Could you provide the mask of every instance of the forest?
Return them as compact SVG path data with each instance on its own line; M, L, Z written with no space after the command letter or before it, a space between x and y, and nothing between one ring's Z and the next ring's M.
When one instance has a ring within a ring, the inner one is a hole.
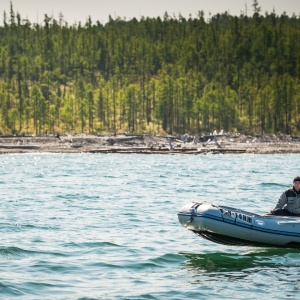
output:
M277 15L275 11L262 14L259 3L254 0L251 15L233 16L226 12L208 17L200 10L195 17L170 16L166 11L163 17L132 19L110 18L106 25L87 17L85 23L68 24L61 13L57 19L45 14L41 23L32 23L14 11L12 2L9 13L3 11L3 23L0 27L0 130L2 134L88 133L99 134L135 133L202 134L218 130L256 134L300 134L300 16Z

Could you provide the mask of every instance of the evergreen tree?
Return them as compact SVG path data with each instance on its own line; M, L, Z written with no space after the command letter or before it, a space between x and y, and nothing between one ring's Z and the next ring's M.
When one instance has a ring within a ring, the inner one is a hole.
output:
M206 19L203 12L199 12L197 18L172 17L166 12L163 17L126 20L110 17L108 24L94 23L89 16L86 22L69 25L60 13L58 20L45 14L42 24L32 23L14 11L12 3L9 13L4 12L3 24L0 28L0 131L4 133L22 133L65 132L114 133L127 131L134 133L155 132L204 134L219 129L256 133L279 133L296 134L300 132L299 106L300 100L300 16L276 15L275 11L262 15L258 1L253 0L253 15L232 16L226 12Z

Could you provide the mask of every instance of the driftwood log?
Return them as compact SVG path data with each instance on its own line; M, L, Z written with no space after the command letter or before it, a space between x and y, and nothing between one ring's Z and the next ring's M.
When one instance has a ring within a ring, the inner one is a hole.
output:
M124 134L116 135L90 135L86 134L62 135L47 135L35 136L31 135L13 136L0 136L0 153L16 153L39 152L72 153L129 153L152 154L218 154L241 153L269 154L276 153L300 153L300 136L282 135L255 135L231 134L230 133L219 135L194 136L148 135L128 135Z

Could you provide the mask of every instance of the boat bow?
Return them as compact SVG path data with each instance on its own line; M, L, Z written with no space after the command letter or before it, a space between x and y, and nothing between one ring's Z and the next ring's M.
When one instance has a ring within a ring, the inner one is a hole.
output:
M225 206L217 206L211 203L205 202L198 203L194 202L183 206L178 213L178 219L182 226L207 239L218 243L230 245L246 245L267 246L300 247L300 218L296 217L289 217L266 215L261 215L234 208Z

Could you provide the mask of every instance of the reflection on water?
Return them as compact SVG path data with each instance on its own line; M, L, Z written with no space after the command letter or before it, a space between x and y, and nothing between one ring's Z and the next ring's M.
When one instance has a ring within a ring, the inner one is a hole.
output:
M225 252L214 252L201 254L179 253L188 260L181 264L183 270L191 275L187 278L187 284L201 292L207 297L215 299L241 299L245 298L250 299L287 299L298 299L299 295L300 267L300 256L299 249L257 248L239 248L235 247L227 249Z
M183 265L183 268L190 272L194 272L194 276L202 276L201 280L210 280L209 278L215 280L218 278L237 280L245 278L256 273L260 273L261 274L276 271L278 276L282 275L284 276L291 272L292 268L298 275L300 272L300 255L299 250L295 249L262 248L260 249L256 249L250 252L242 253L222 253L222 252L202 254L179 253L188 259Z

